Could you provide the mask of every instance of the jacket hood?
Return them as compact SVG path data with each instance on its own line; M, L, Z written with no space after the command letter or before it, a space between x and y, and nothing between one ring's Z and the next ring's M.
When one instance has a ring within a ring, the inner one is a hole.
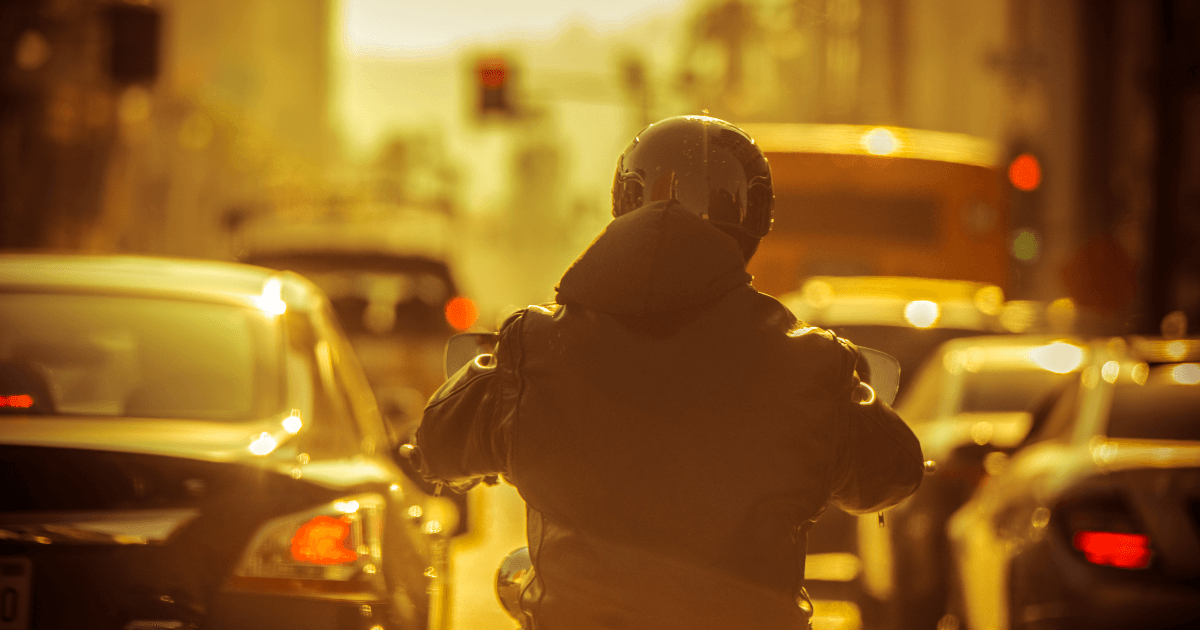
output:
M576 303L596 311L613 314L634 314L662 312L695 306L708 302L751 280L737 241L674 201L660 201L642 207L613 220L567 270L557 286L557 303Z

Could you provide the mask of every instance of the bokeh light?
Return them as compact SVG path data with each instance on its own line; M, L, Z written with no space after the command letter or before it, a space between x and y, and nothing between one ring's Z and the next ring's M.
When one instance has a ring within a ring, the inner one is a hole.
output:
M1018 232L1012 240L1011 251L1013 257L1019 260L1026 261L1032 261L1038 257L1040 245L1037 235L1031 230L1026 229Z
M1040 163L1033 155L1025 153L1016 157L1010 164L1008 172L1009 179L1013 186L1020 190L1028 192L1035 190L1040 186L1042 176Z
M1177 383L1190 385L1200 383L1200 364L1194 363L1188 363L1175 366L1172 370L1172 377Z
M937 303L926 300L918 300L909 303L905 309L905 319L912 325L918 328L928 328L932 326L936 323L940 316L941 309Z
M478 309L474 302L468 298L460 296L456 296L447 302L445 308L445 314L447 322L457 330L464 331L471 327L478 318Z
M1080 347L1064 342L1059 341L1030 350L1030 357L1040 366L1049 371L1061 374L1068 373L1078 368L1083 360L1083 351Z
M870 153L874 155L889 155L895 152L899 147L899 143L894 133L887 129L880 127L871 130L862 136L862 146Z

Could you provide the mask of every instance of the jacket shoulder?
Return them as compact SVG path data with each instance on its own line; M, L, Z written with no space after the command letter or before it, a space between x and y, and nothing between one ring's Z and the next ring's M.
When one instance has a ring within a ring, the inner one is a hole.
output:
M774 297L748 289L754 293L748 299L760 327L785 347L785 351L795 360L796 364L826 366L821 370L824 376L821 380L830 384L849 383L859 356L857 348L853 343L837 335L833 331L798 320L791 311Z
M775 298L766 294L755 292L755 300L768 325L785 335L790 344L811 352L826 352L832 355L851 355L856 359L858 354L857 347L848 340L840 337L830 330L809 324L796 318L788 308Z

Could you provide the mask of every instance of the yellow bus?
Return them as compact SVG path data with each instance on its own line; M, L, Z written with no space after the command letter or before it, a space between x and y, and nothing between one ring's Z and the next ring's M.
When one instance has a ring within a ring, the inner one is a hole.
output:
M749 266L757 290L777 296L798 289L804 278L815 276L906 276L987 282L1005 289L1008 284L1008 205L996 147L988 140L960 134L891 127L791 124L749 124L742 126L762 148L771 165L775 197L774 224Z

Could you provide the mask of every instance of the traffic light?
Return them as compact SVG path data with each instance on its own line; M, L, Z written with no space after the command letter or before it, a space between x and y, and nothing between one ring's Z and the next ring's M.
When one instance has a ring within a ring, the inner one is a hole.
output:
M1008 169L1009 182L1018 190L1026 192L1031 192L1039 188L1041 183L1041 165L1037 157L1031 153L1020 153L1010 163Z
M1010 217L1012 229L1009 239L1009 253L1013 262L1010 289L1012 295L1019 296L1033 289L1031 267L1041 256L1045 245L1043 241L1045 215L1041 153L1031 142L1017 142L1011 144L1004 173L1008 190Z
M511 94L511 86L513 82L512 70L507 60L502 57L487 57L479 61L477 65L477 78L479 94L478 109L479 114L483 116L512 116L515 112Z

